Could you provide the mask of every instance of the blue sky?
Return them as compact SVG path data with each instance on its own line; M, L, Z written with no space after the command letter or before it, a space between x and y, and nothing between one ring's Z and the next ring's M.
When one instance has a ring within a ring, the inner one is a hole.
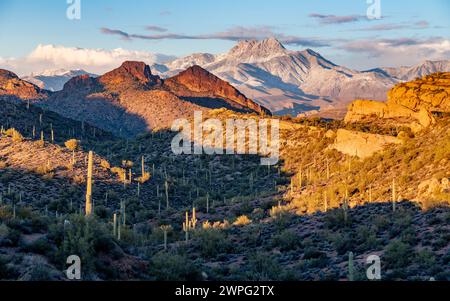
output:
M286 43L288 48L295 50L311 48L336 63L359 69L375 67L417 63L425 59L450 59L450 2L445 0L416 1L412 0L381 1L382 20L368 20L366 16L368 5L365 0L348 0L344 1L318 0L313 1L283 0L272 1L254 0L235 1L231 0L192 0L188 1L174 0L155 1L133 0L124 1L104 0L81 0L81 20L69 20L66 16L67 0L0 0L0 66L15 66L34 51L38 45L57 45L61 47L73 47L110 50L118 48L129 50L183 56L195 52L222 53L231 48L240 37L259 38L274 36Z

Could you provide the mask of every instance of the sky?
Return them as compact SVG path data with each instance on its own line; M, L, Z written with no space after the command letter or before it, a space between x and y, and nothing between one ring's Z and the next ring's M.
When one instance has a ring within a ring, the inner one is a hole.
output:
M115 0L42 0L38 1L20 0L0 0L0 68L9 69L21 75L57 68L72 69L81 68L94 73L102 73L111 69L127 59L143 60L147 63L161 62L198 52L219 53L227 52L238 40L277 37L288 49L297 50L310 48L337 64L360 70L388 66L414 65L427 60L450 59L450 0L347 0L343 1L323 0L310 1L288 0L267 1L263 0L166 0L162 1L136 0L121 1Z

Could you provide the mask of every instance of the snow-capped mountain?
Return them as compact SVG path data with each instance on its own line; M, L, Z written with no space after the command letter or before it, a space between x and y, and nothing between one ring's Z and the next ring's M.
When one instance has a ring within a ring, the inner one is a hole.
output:
M36 85L42 89L45 89L51 91L58 91L63 89L64 84L74 77L87 74L92 77L97 77L97 75L89 73L81 69L75 70L56 69L58 70L46 70L42 72L38 73L32 73L31 75L21 78L26 81L27 81Z
M229 82L246 95L278 114L290 114L295 115L309 111L341 109L351 102L356 99L364 99L385 100L387 91L400 81L438 71L450 70L444 62L430 66L405 69L400 71L392 68L388 68L365 71L358 71L334 64L313 50L293 51L286 49L275 37L260 41L252 40L241 41L227 53L217 55L205 54L196 54L175 60L165 64L151 66L155 73L163 77L168 77L178 73L180 69L195 65L199 65L221 78Z
M369 72L379 72L402 81L411 81L419 77L419 78L432 73L450 71L450 60L430 61L428 60L424 62L415 66L410 67L406 66L397 68L380 68L369 70Z

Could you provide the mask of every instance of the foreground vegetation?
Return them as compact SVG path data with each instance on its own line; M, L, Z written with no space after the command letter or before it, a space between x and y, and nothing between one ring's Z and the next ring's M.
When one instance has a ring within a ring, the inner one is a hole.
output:
M449 225L448 191L444 189L416 194L422 181L449 178L449 122L444 117L436 127L416 136L404 135L405 143L364 160L346 156L330 148L334 131L343 125L314 120L286 121L282 134L283 145L280 164L269 168L260 166L259 156L175 156L170 149L171 132L160 131L126 139L120 139L82 123L76 123L72 131L58 130L67 122L53 115L48 119L47 113L22 104L12 110L20 119L9 116L0 137L0 279L64 280L67 256L75 254L81 257L83 280L139 279L158 280L347 280L365 280L366 257L373 254L380 256L382 265L382 280L427 280L432 277L439 280L450 280ZM88 150L94 150L93 214L85 218L85 202ZM349 271L349 252L354 253L354 270ZM33 124L36 131L51 134L33 135ZM393 179L395 184L396 197L392 198Z

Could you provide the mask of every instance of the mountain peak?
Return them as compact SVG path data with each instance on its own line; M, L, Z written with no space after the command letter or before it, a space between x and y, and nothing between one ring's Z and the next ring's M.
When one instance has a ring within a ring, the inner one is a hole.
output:
M125 61L119 68L119 69L124 71L135 77L140 80L145 81L153 76L151 72L150 67L143 62L133 61Z
M159 77L152 75L151 71L149 66L143 62L133 61L125 61L120 67L113 70L107 73L100 77L101 82L105 83L116 84L122 83L125 81L129 81L138 82L145 85L153 85L159 82Z
M267 39L261 40L243 40L239 42L236 46L232 48L228 54L229 56L237 58L246 62L255 62L261 59L265 59L282 55L286 54L289 51L275 38L272 37Z

